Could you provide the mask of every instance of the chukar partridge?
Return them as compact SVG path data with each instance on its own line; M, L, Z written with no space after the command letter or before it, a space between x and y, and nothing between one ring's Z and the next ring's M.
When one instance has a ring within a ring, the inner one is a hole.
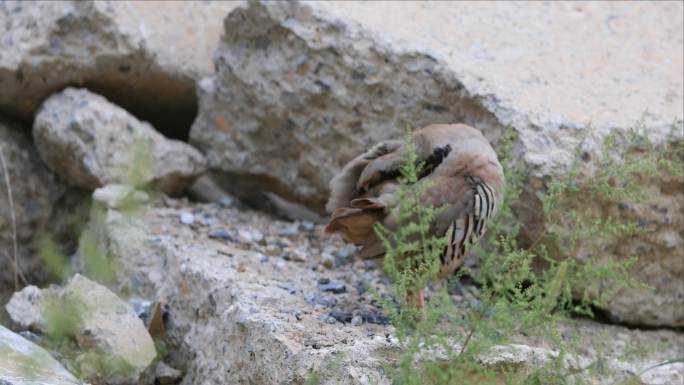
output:
M479 130L463 124L434 124L416 131L412 136L419 162L423 164L418 183L428 183L421 198L428 206L443 207L431 225L431 233L449 238L441 256L441 267L439 278L448 277L460 266L470 247L485 234L487 220L493 216L503 198L504 180L503 170L495 152L488 141ZM332 216L325 230L330 233L340 232L345 240L361 246L360 255L364 258L383 257L385 250L382 241L374 231L374 224L379 222L391 231L397 229L398 223L394 209L398 203L396 194L399 184L398 179L404 157L403 140L392 140L379 143L366 152L351 160L330 182L331 195L325 207ZM418 307L425 302L420 291Z

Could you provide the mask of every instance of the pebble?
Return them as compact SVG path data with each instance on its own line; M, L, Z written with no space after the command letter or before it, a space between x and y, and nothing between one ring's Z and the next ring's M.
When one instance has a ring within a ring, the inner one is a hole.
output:
M268 262L270 258L269 257L269 256L262 254L261 255L259 252L258 257L259 262L264 263Z
M330 283L330 279L326 277L323 277L318 280L318 284L323 285L328 284Z
M279 285L278 287L287 291L288 291L289 294L295 294L299 292L302 292L302 290L293 286L289 285L285 284L287 285Z
M352 256L355 251L355 247L353 246L347 246L334 251L333 254L337 257L343 259L347 259Z
M314 339L305 339L303 342L304 346L309 346L315 349L319 349L321 347L318 340Z
M367 313L363 313L359 315L354 315L350 312L332 311L329 313L329 317L331 317L342 323L350 323L355 326L357 326L364 322L369 323L381 325L388 325L390 321L388 317L376 314Z
M354 326L358 326L362 324L363 322L363 320L361 316L357 315L351 319L351 325Z
M210 226L214 224L215 220L216 219L207 214L205 214L199 217L199 223L205 226Z
M299 229L297 224L293 224L291 225L283 228L278 231L278 235L283 236L293 236L299 233Z
M148 319L152 312L154 303L150 301L142 299L136 298L132 298L128 302L131 306L138 317L144 321Z
M303 342L305 346L309 346L315 349L319 349L322 347L330 347L335 345L329 342L324 342L316 339L310 338L304 340L304 342Z
M251 229L240 229L238 232L238 240L242 243L246 243L261 242L263 239L263 234L257 230Z
M370 270L374 270L378 268L378 263L374 260L366 260L362 263L364 264L364 269L368 271Z
M391 322L390 321L389 317L376 314L372 314L364 313L366 314L361 314L361 317L364 322L381 325L387 325Z
M208 237L211 238L223 239L224 240L233 242L235 241L235 237L226 230L224 229L216 229L218 230L213 230L208 233Z
M325 252L323 252L321 256L321 261L323 265L324 266L329 269L331 269L335 267L335 260L334 256L329 253Z
M307 221L302 221L299 226L303 231L309 232L313 232L315 228L315 227L314 223Z
M160 385L169 385L177 383L182 377L182 372L179 370L172 367L161 361L157 365L155 372L155 376L157 381Z
M318 305L320 305L327 308L331 308L337 305L337 300L333 298L326 297L319 294L314 294L306 298L306 302L311 305L313 306Z
M290 259L297 262L304 262L308 259L308 255L307 252L300 249L295 249L290 255Z
M325 284L319 285L319 289L324 292L331 292L335 294L339 294L344 293L348 290L346 290L346 285L339 283L328 283L330 284Z
M351 322L353 318L353 314L349 312L331 311L328 316L342 323L347 323Z
M223 206L224 207L229 207L233 206L234 202L234 201L231 197L227 196L222 196L219 201L219 205Z
M180 222L186 225L191 225L193 224L195 220L195 217L192 213L184 212L180 214Z

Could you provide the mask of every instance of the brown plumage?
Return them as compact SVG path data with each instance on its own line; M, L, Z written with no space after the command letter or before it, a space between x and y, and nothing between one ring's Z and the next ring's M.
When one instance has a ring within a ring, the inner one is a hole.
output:
M412 134L418 158L425 165L420 172L421 178L418 183L428 183L422 199L426 205L445 208L432 223L432 231L435 235L448 237L449 241L441 258L442 266L440 273L441 278L449 276L460 266L470 247L480 239L485 232L487 220L493 216L503 197L504 181L503 170L492 147L479 130L462 124L437 124L424 127ZM403 158L403 141L392 140L379 143L369 150L350 161L330 182L331 196L325 208L332 214L326 232L340 232L345 240L361 246L360 255L365 258L381 257L385 254L384 246L373 230L373 225L378 221L391 230L398 228L393 208L397 205L395 193L398 187L397 179Z

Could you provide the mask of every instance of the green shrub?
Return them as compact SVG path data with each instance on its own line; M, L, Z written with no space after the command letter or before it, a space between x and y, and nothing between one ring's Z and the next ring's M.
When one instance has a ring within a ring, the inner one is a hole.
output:
M384 301L403 349L388 362L387 368L396 385L431 384L580 384L596 375L611 375L605 365L590 365L579 372L570 368L565 362L577 356L580 346L580 335L560 335L561 325L571 324L573 315L593 316L592 308L603 306L625 287L647 287L630 276L630 270L637 261L637 255L619 259L604 256L603 247L608 242L643 234L651 230L604 210L591 210L586 201L605 208L625 202L641 202L645 197L643 178L682 177L684 146L681 137L673 135L666 145L656 146L650 141L645 128L638 125L627 137L621 137L614 133L605 138L596 173L590 176L581 174L582 144L578 145L575 160L568 173L551 181L545 194L541 197L545 226L537 239L524 249L518 243L519 224L512 209L521 195L525 172L522 166L516 165L513 150L516 138L509 129L498 149L508 183L498 217L488 224L489 231L476 250L481 259L477 269L462 268L452 280L436 287L422 315L403 300L409 292L414 293L436 277L443 240L428 233L430 223L440 209L421 205L420 196L424 188L417 184L417 169L415 150L407 135L407 153L403 168L399 193L398 217L404 224L396 233L381 227L377 231L386 244L385 269L393 280L392 289L401 306ZM493 348L507 345L521 336L532 336L545 341L559 353L538 367L528 368L505 365L482 365L483 357L491 356ZM454 303L447 289L459 285L458 280L467 274L478 284L464 293L461 300ZM581 251L585 258L572 258Z

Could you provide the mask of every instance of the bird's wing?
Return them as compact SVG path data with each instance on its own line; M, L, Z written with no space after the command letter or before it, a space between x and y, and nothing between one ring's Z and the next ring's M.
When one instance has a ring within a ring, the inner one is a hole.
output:
M357 182L363 170L370 162L395 150L402 145L402 141L398 140L389 140L377 144L369 150L353 159L345 165L341 172L334 177L330 182L330 197L326 205L326 210L331 213L338 208L347 207L350 201L358 197Z

